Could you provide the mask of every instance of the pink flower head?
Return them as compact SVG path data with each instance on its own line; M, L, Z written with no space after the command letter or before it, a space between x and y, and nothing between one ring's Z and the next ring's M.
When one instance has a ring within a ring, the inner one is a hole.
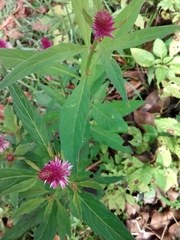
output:
M94 24L92 27L95 31L95 38L99 38L99 37L103 39L106 36L110 36L108 37L114 38L114 36L110 33L117 28L115 28L112 27L114 23L112 16L106 11L105 10L101 10L99 11L98 11L95 17Z
M12 48L12 45L4 40L0 40L0 48Z
M42 49L44 50L52 46L54 45L49 41L50 40L45 37L42 37L41 39Z
M55 161L51 160L50 160L48 164L45 164L44 168L39 172L38 176L41 180L46 182L50 184L50 187L56 188L59 184L63 190L68 183L69 182L68 177L71 173L70 171L72 168L72 166L68 161L64 162L56 157L55 156Z
M4 138L4 136L2 135L0 135L0 153L2 153L6 150L5 149L9 148L10 144L10 142L9 141L5 141Z

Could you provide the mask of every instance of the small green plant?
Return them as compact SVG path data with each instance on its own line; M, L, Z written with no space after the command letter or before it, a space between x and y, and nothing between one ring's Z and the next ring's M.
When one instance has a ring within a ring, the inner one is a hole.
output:
M180 92L179 94L180 86L180 78L178 77L180 64L180 57L178 56L171 56L168 54L168 50L166 44L160 39L156 39L153 45L153 48L152 53L148 51L138 48L131 48L131 52L134 59L140 66L144 67L148 67L148 83L150 84L153 78L153 74L155 74L157 84L159 90L162 83L163 89L162 97L169 96L173 96L179 98L180 98Z
M133 0L113 19L110 13L103 9L103 1L91 1L94 7L90 6L90 1L78 0L71 0L72 11L78 24L79 35L82 39L78 42L76 32L71 29L68 33L73 35L69 41L54 45L46 38L39 39L42 43L42 49L38 51L32 50L10 48L5 41L1 40L0 56L2 80L0 84L0 91L7 87L12 98L12 106L5 106L5 120L1 125L0 149L1 153L0 172L0 190L1 196L9 196L13 212L11 217L15 223L13 228L7 230L1 238L3 240L17 240L32 230L34 240L52 240L57 232L62 240L68 236L71 240L71 229L70 220L71 214L87 224L96 234L105 239L112 240L130 240L134 239L124 225L100 200L102 196L102 184L118 183L122 178L122 176L126 177L124 184L130 186L130 194L122 191L122 186L118 186L127 201L133 201L130 195L135 189L133 185L137 178L136 172L145 180L142 184L147 185L151 181L153 168L140 162L131 156L132 152L131 147L123 145L124 141L121 134L128 132L128 123L122 118L141 105L142 101L129 101L126 93L125 82L119 65L112 56L112 52L134 47L148 41L165 36L176 31L179 27L170 25L165 27L149 28L132 32L131 30L145 0ZM129 154L122 162L122 171L116 176L102 176L98 171L94 174L86 169L92 164L92 160L100 153L99 148L104 153L108 147L115 151ZM20 86L21 80L33 73L38 86L37 90L34 94L36 100L35 104L27 98ZM107 100L107 89L110 84L117 90L123 100L113 101ZM127 167L127 161L136 163L132 168ZM159 164L157 168L163 169L167 167ZM52 77L52 82L46 79L47 75ZM63 1L65 5L70 1ZM140 182L137 186L141 190Z

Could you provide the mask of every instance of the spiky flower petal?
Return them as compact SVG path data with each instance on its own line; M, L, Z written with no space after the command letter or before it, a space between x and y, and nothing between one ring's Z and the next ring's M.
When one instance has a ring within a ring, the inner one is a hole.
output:
M53 45L48 38L44 37L41 38L42 49L44 50L52 46L53 46Z
M9 141L5 141L4 138L4 136L2 135L0 135L0 153L2 153L6 150L5 149L9 148L10 144L10 142Z
M1 40L0 38L0 48L12 48L12 45L4 40Z
M105 10L101 10L99 11L98 11L95 17L94 21L94 25L92 27L95 31L95 38L99 38L99 37L103 39L106 36L113 38L114 36L110 33L117 28L115 28L112 27L114 23L112 16L106 11Z
M50 187L56 188L59 184L63 190L69 182L68 177L70 176L71 172L72 166L68 161L64 162L56 157L55 156L55 160L50 160L48 164L45 164L44 168L39 172L38 176L41 180L50 184Z

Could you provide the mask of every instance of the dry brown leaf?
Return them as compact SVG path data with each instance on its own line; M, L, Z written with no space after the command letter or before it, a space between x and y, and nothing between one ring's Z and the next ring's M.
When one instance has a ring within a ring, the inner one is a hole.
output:
M173 190L174 189L169 189L166 193L170 201L173 202L179 197L179 193Z
M130 204L126 202L125 211L128 215L129 217L135 215L135 214L140 212L140 206L139 205L135 203L134 205L130 205Z
M52 24L43 25L41 21L40 20L36 22L35 22L32 27L32 30L41 31L48 30L51 26Z
M155 113L159 112L165 108L167 108L169 106L170 102L170 97L168 97L161 99L158 94L158 92L159 91L155 90L149 94L146 98L145 100L145 104L138 109L145 112Z
M134 120L138 125L140 128L144 129L142 125L143 124L149 124L153 126L155 126L154 120L155 116L155 114L150 113L141 111L139 110L135 110L133 114L134 114Z
M133 80L133 79L129 81L129 84L126 83L125 88L126 86L126 90L128 97L129 98L130 98L136 94L137 94L137 92L139 93L143 88L142 83L139 81Z
M36 13L40 13L43 14L47 12L48 8L47 7L43 7L35 10Z
M168 231L171 236L171 237L175 237L176 239L180 237L180 222L176 223L173 223L175 224L171 225Z
M18 37L23 37L24 35L24 34L17 30L13 30L11 31L10 31L8 36L14 39L15 40L20 38Z
M8 17L0 26L0 30L1 30L11 23L14 22L14 18L12 16L8 16Z
M53 240L60 240L60 237L56 234Z
M3 120L4 120L4 110L5 106L2 104L0 104L0 119Z
M171 212L170 211L166 211L164 212L155 212L152 216L150 224L150 226L153 230L157 230L163 228L170 223L170 222L172 218Z
M6 0L0 0L0 9L1 11L4 7L5 6Z
M157 90L156 90L152 92L146 97L144 105L139 108L139 110L146 112L148 112L152 107L159 99L158 92Z
M135 239L138 240L149 240L153 238L151 237L155 234L151 232L142 231L144 232L140 233L138 236L137 235Z

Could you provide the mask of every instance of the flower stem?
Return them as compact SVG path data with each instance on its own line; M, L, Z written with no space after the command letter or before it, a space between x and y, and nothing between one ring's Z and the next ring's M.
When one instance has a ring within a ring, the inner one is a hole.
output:
M91 47L90 46L90 51L86 66L85 71L85 76L89 76L90 75L89 71L92 58L93 54L95 53L95 49L96 49L98 43L98 39L95 39Z

